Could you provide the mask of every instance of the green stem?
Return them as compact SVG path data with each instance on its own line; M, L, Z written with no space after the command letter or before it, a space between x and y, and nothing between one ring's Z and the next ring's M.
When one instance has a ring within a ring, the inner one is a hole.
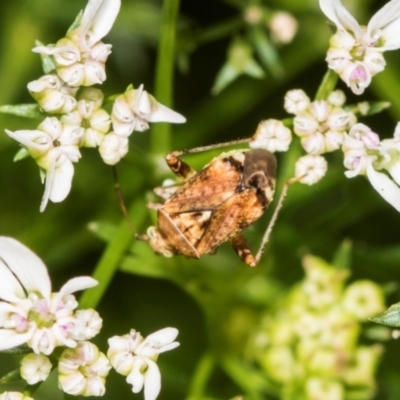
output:
M325 74L321 83L317 91L315 98L315 100L326 100L330 94L335 89L338 79L338 77L337 73L330 69L328 69L328 70Z
M161 103L169 107L172 105L174 56L176 33L176 24L180 0L164 0L160 33L160 37L157 60L155 84L155 98ZM151 149L153 154L164 154L170 151L171 124L155 124L152 129L152 136Z
M205 389L210 378L211 374L215 367L215 359L211 352L206 352L202 357L199 362L194 373L190 384L189 393L187 400L192 400L205 398Z
M113 277L120 265L124 255L133 240L133 234L127 222L123 220L120 225L116 234L113 239L109 242L107 247L98 263L92 276L100 283L97 286L90 290L85 291L81 297L79 302L81 308L96 308L109 285ZM143 203L135 202L128 211L129 216L135 216L137 226L140 226L142 221L138 221L138 217L144 220L145 216L143 212Z

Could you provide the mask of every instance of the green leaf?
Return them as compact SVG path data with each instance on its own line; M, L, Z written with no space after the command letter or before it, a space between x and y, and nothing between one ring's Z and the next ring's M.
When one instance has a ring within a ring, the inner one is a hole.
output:
M12 371L0 378L0 385L21 380L20 370L19 369L15 369L17 370Z
M77 16L74 21L69 28L67 32L68 33L77 28L80 26L83 14L83 10L81 10Z
M350 240L344 240L336 251L333 257L332 263L335 267L349 269L351 265L352 243Z
M270 42L268 37L264 31L257 27L251 30L250 38L263 65L270 70L272 74L275 78L279 78L284 75L284 71L280 61L279 56L276 49Z
M32 104L7 105L0 106L0 113L9 114L29 118L39 118L43 116L44 114L45 113L41 112L40 107L36 104L32 103Z
M400 327L400 303L396 303L383 313L376 316L372 318L370 318L371 321L392 327Z

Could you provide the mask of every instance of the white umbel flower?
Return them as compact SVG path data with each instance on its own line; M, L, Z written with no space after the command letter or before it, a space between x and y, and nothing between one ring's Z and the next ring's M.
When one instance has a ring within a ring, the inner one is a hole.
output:
M105 380L111 368L108 358L92 343L86 341L79 342L76 348L64 350L60 357L58 366L59 374L58 382L61 388L64 392L71 395L94 396L103 396L105 392Z
M164 328L148 336L144 340L138 331L131 330L129 334L122 336L114 336L108 340L109 345L109 349L107 354L113 367L119 373L125 376L128 383L132 385L132 392L137 393L144 389L144 396L145 400L155 400L160 392L161 386L161 375L156 362L160 353L171 350L179 346L179 343L174 341L178 334L178 330L174 328Z
M81 156L78 146L82 133L78 126L61 123L56 117L48 117L40 124L36 130L26 130L12 131L6 130L6 133L11 137L22 144L36 161L41 170L42 180L45 180L45 191L42 200L40 211L44 211L49 199L53 202L60 202L64 200L70 192L74 170L73 163L78 161Z
M129 137L134 130L142 132L149 129L149 122L160 122L183 123L187 120L180 114L157 102L155 98L143 89L143 85L140 85L138 89L129 88L125 93L117 97L114 103L111 116L114 132L118 135Z
M78 305L72 293L95 286L98 282L90 277L78 277L70 280L56 293L51 293L51 284L46 267L37 255L14 239L0 236L0 350L5 350L26 344L37 354L50 355L56 346L63 346L72 347L76 346L76 341L71 335L70 329L74 326L75 317L73 311Z
M319 0L320 6L325 15L336 25L337 31L331 40L327 56L328 67L337 72L341 78L351 89L356 94L362 94L371 81L372 77L383 70L386 65L382 52L400 48L400 4L398 0L391 0L372 17L367 26L361 26L342 4L340 0Z
M398 130L397 127L393 139L388 139L380 141L379 136L366 125L358 123L354 125L345 137L342 148L344 155L344 166L349 170L344 173L348 178L352 178L358 175L366 175L371 184L378 193L390 204L398 211L400 211L400 137L397 136Z

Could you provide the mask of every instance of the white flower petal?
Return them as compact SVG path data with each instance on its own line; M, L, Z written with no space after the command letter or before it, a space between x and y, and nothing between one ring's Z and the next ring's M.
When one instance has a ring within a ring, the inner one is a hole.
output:
M158 367L156 363L150 360L147 360L147 370L144 377L144 396L145 400L156 400L161 388L161 375Z
M61 202L66 198L70 191L74 172L74 168L72 163L69 159L65 158L64 162L60 165L55 166L54 175L50 186L49 199L54 202ZM48 178L46 176L46 184Z
M10 270L6 264L0 259L0 277L1 275L0 284L0 298L8 302L17 302L21 299L25 297L25 292L13 273Z
M186 122L186 118L180 114L161 104L157 102L155 106L153 103L153 110L148 118L149 123L150 122L161 122L180 123L184 123Z
M353 32L357 39L362 37L362 30L360 26L353 16L349 12L343 5L340 0L320 0L319 3L321 9L328 18L340 29L347 31L349 30Z
M16 240L8 237L0 237L0 257L3 261L17 278L28 293L33 292L40 293L44 299L49 299L51 291L51 284L46 267L40 258L25 246Z
M16 333L15 330L5 329L0 329L0 351L1 351L17 347L25 343L31 338L33 330L32 329L27 331L28 332L20 333Z
M383 30L382 38L384 39L384 50L394 50L400 48L400 2L397 0L392 0L383 6L371 19L368 24L367 30L370 37L373 39L375 35L380 35L379 30Z
M387 167L384 168L388 170L388 171L394 180L399 186L400 184L400 161L398 161Z
M96 286L98 283L98 281L88 276L79 277L73 278L68 281L62 286L60 290L56 295L52 302L51 312L55 312L57 308L59 302L64 296L83 290Z
M87 44L90 46L106 36L112 27L119 12L121 1L119 0L89 0L83 15L81 25L85 33L90 33L90 42Z
M367 175L370 182L374 189L390 204L398 211L400 211L400 189L386 174L376 171L373 167L372 163L369 163L367 167Z
M149 343L150 343L156 348L162 348L162 347L171 343L175 340L179 333L178 329L170 327L169 327L162 329L151 334L147 336L144 342Z

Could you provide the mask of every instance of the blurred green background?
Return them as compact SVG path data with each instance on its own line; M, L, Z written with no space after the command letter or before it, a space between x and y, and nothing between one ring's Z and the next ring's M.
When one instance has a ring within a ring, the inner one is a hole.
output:
M252 311L271 301L276 290L290 286L302 277L301 255L311 253L330 260L344 238L353 243L352 278L370 279L378 283L397 283L400 260L400 215L375 192L364 177L345 179L341 156L338 152L328 155L329 171L322 181L312 187L294 185L290 190L260 265L255 270L244 266L227 243L222 246L216 255L208 255L199 260L188 260L180 256L167 260L153 254L147 243L133 241L125 257L116 261L117 270L97 308L104 319L104 328L95 341L105 351L108 337L137 329L144 335L167 326L178 327L181 346L176 350L162 355L159 361L163 382L160 399L180 399L186 397L193 372L202 354L210 348L217 354L231 345L224 329L233 310L249 304L241 293L256 276L263 277L262 285L251 289ZM325 56L330 32L316 0L272 0L265 3L269 8L290 11L298 20L300 30L291 44L277 48L283 73L278 79L268 69L263 80L242 76L215 97L210 93L217 73L225 61L231 35L222 35L215 40L208 39L206 33L226 21L237 20L241 16L233 1L207 0L181 0L177 37L177 62L188 62L186 71L176 70L174 78L174 109L187 117L186 125L174 126L168 150L182 149L251 136L260 120L288 117L283 108L283 98L287 90L301 88L313 97L326 70ZM125 228L115 193L111 169L103 163L95 150L83 148L81 160L76 164L72 191L62 204L49 204L44 214L38 212L43 191L37 167L32 159L12 163L19 146L4 134L0 136L0 234L15 237L36 252L48 264L55 291L70 277L92 273L107 244L87 227L95 221L110 240ZM35 39L52 44L63 36L80 9L85 7L84 0L15 0L2 3L0 18L0 104L15 104L32 102L25 85L42 74L39 56L31 52ZM161 16L162 2L153 0L123 0L121 12L111 32L104 41L113 45L113 51L107 63L107 80L102 88L106 94L122 93L131 82L136 88L142 82L150 93L154 93L154 78ZM150 132L135 132L130 139L130 153L118 165L120 182L127 204L134 204L132 218L139 232L144 233L148 226L155 223L155 215L145 208L146 201L155 199L151 189L171 175L162 159L163 154L155 154ZM363 100L388 100L393 104L385 113L362 120L384 138L392 136L400 111L399 51L385 54L388 65L384 72L375 77ZM379 399L400 399L399 358L400 350L397 342L388 343L379 374ZM223 370L217 370L207 389L211 398L227 399L241 393ZM123 377L110 373L105 398L142 398L142 394L133 395ZM34 129L40 121L0 115L0 130ZM383 4L377 2L352 0L346 3L363 22ZM263 218L248 230L248 241L255 251L270 216L268 211ZM38 399L62 399L53 382L47 382L36 395ZM291 156L278 156L280 185L290 177ZM184 158L198 170L219 152L211 152ZM0 376L18 365L16 358L1 355ZM351 103L359 101L340 83ZM398 301L399 291L392 291L389 304Z

